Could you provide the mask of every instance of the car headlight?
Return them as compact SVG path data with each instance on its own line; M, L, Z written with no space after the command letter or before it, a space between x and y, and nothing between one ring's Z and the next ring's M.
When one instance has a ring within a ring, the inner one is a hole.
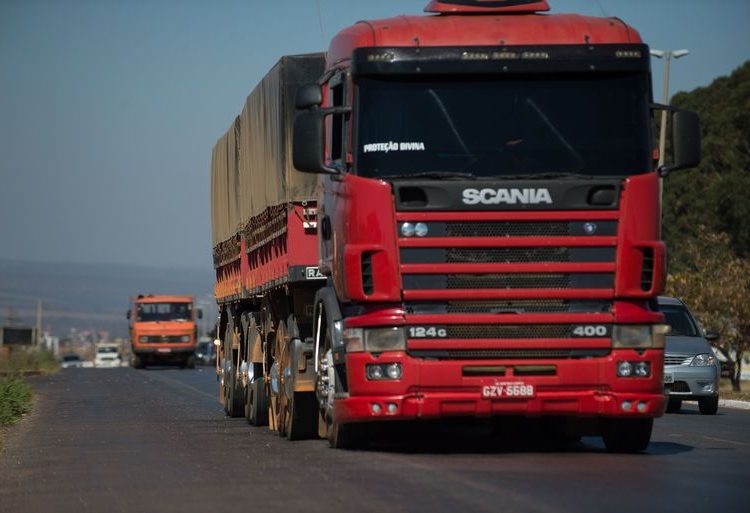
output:
M364 345L366 351L373 352L396 351L403 351L406 347L406 339L403 327L390 327L386 328L366 329Z
M709 366L714 364L715 360L715 356L709 353L705 353L703 354L699 354L694 357L690 364L692 366Z
M665 335L668 330L667 325L624 325L614 325L613 329L612 342L614 348L663 348L665 344Z
M188 335L183 335L185 336L181 336L180 341L184 343L189 342L190 340L190 336Z
M394 351L405 350L406 344L406 339L403 327L389 327L385 328L373 328L369 329L357 328L350 328L342 330L343 339L347 352L363 352L361 351L375 352Z

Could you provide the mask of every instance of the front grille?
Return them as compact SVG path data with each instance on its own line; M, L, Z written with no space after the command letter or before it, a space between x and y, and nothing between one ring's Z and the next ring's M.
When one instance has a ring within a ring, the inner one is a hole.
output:
M578 325L566 324L525 324L521 325L501 324L452 324L446 326L447 338L460 339L533 339L556 338L569 338L573 336L573 330ZM608 337L610 332L608 328L604 337Z
M143 336L139 337L139 343L159 343L163 344L170 343L184 343L181 339L186 335L152 335L148 336Z
M615 248L609 247L531 247L509 248L401 248L400 253L401 264L438 263L603 263L615 261Z
M690 389L688 384L683 381L675 381L674 383L665 385L665 389L669 392L690 393Z
M409 350L408 354L414 358L445 360L477 360L500 359L573 359L604 357L610 353L610 349L477 349L475 350Z
M531 237L529 238L572 236L614 236L617 232L617 221L602 220L593 222L577 221L466 221L426 222L427 230L426 237Z
M692 360L692 356L682 355L665 355L664 360L664 365L689 365Z
M404 288L408 290L465 289L561 289L578 288L605 289L614 287L614 275L610 273L577 273L573 274L561 273L552 274L548 273L511 273L507 274L449 274L445 275L431 274L425 274L403 275Z
M515 236L541 237L550 236L567 236L571 234L570 223L566 222L449 222L445 224L445 235L451 237L492 237Z
M607 313L611 311L612 303L608 301L594 301L547 299L536 299L534 300L506 300L433 302L417 303L407 302L405 306L407 314L475 314L500 313Z

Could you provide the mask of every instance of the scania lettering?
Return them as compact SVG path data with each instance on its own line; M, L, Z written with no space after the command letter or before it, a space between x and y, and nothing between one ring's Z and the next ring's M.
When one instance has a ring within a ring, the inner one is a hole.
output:
M472 205L480 203L485 204L527 204L552 203L552 199L547 189L478 189L465 189L463 192L463 204Z
M216 145L212 161L212 202L218 329L220 399L229 415L244 416L291 439L322 436L341 449L366 444L381 423L450 417L487 418L502 425L507 416L560 417L567 434L601 435L610 451L641 451L648 446L654 419L663 414L663 317L654 304L665 283L666 251L660 236L660 188L663 175L698 163L699 129L694 113L652 104L649 49L636 30L619 19L547 13L547 1L432 0L425 10L430 14L359 22L338 32L325 55L284 56L249 96L242 111ZM659 169L652 121L659 108L670 112L674 152ZM307 279L315 266L326 279Z

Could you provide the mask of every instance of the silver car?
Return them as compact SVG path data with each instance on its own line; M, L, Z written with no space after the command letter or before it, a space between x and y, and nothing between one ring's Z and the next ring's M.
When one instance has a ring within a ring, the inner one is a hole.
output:
M683 302L676 298L660 297L658 301L660 311L665 314L665 319L671 330L666 337L664 382L668 399L667 412L679 412L683 401L697 401L701 414L712 415L717 413L720 365L708 341L717 339L718 335L714 333L704 333Z

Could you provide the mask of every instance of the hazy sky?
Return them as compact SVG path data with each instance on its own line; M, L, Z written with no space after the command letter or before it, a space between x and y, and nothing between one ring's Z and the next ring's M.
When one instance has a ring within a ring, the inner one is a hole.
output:
M273 1L171 0L0 0L0 258L27 260L128 263L163 266L210 267L209 166L212 145L239 112L248 92L281 55L320 51L337 31L357 20L403 14L419 14L428 0L277 0ZM672 64L671 90L675 92L709 84L713 78L728 73L750 57L750 0L549 0L554 12L617 16L636 27L652 48L689 48L691 55ZM661 61L654 62L657 97L661 98Z

